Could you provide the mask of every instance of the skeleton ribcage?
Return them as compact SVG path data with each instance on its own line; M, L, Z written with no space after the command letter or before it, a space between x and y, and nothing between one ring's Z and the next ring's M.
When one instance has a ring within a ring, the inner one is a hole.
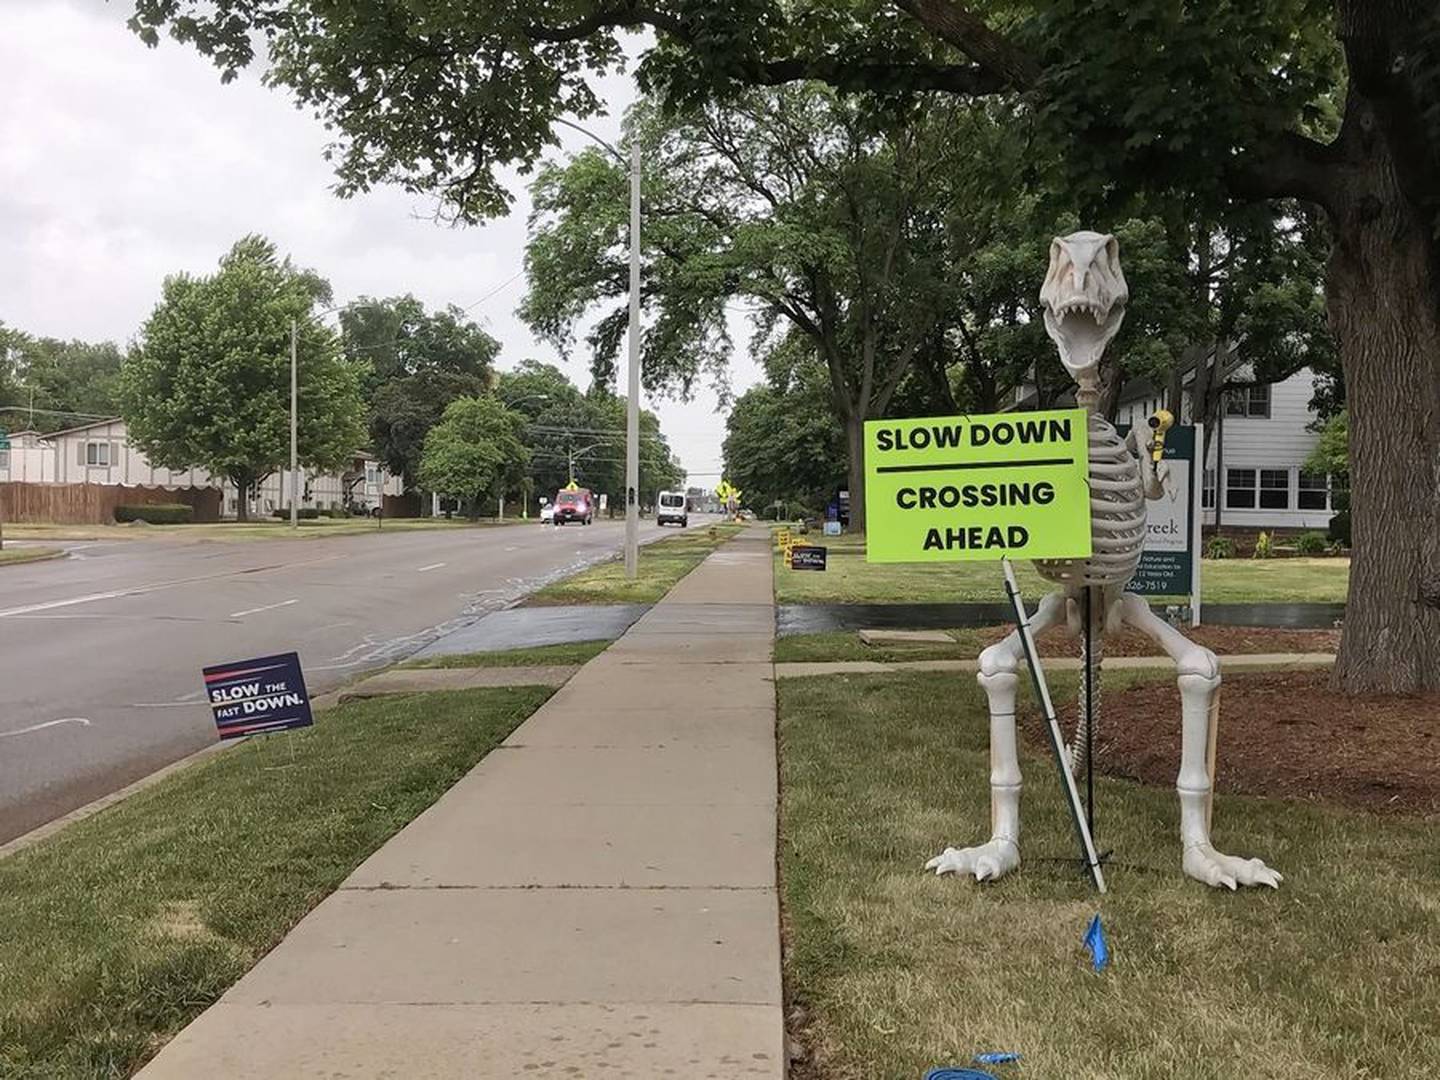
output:
M1146 526L1145 498L1139 463L1111 424L1093 413L1088 418L1088 474L1091 493L1092 556L1084 560L1035 560L1035 566L1042 576L1061 585L1076 586L1124 585L1132 578L1142 550Z

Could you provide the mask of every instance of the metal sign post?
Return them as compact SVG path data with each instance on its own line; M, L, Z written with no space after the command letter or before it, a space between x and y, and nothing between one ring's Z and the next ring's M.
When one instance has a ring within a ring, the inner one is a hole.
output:
M1099 893L1107 892L1102 868L1074 779L1068 766L1066 744L1050 696L1029 622L1010 560L1002 559L1006 589L1015 613L1017 625L1035 690L1046 720L1058 770L1065 788L1073 823L1081 845L1083 860Z

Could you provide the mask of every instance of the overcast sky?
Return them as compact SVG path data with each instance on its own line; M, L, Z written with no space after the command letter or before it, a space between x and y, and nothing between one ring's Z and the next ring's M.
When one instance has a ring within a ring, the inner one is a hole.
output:
M566 363L536 339L513 313L524 295L523 254L529 202L521 179L512 176L513 213L484 227L452 228L432 223L430 202L391 188L342 201L330 193L333 177L321 154L327 136L318 121L297 110L284 92L262 88L254 71L223 87L214 68L194 51L166 40L151 51L125 28L131 0L0 0L0 322L36 335L128 342L155 305L166 273L209 273L234 240L247 233L264 233L299 264L316 269L331 281L339 304L361 295L384 296L413 293L430 307L459 304L502 343L502 368L530 357L559 363L582 388L589 385L588 356L577 350ZM695 484L710 488L718 478L725 419L708 387L688 403L647 400ZM616 139L620 113L635 95L628 76L606 81L612 115L587 122L603 138ZM760 377L739 338L730 381L737 395ZM584 136L565 132L562 146L579 150Z

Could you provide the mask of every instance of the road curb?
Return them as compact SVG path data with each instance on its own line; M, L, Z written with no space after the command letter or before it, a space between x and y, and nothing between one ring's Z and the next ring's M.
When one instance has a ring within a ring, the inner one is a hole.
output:
M68 557L68 551L60 548L34 557L0 562L0 569L13 566L23 566Z

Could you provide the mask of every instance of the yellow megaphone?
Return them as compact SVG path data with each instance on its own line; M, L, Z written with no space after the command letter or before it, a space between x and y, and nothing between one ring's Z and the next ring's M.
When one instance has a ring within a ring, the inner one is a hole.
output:
M1165 439L1167 431L1174 425L1174 415L1169 411L1161 408L1149 418L1148 422L1154 434L1151 443L1150 449L1153 462L1160 462L1163 457Z

